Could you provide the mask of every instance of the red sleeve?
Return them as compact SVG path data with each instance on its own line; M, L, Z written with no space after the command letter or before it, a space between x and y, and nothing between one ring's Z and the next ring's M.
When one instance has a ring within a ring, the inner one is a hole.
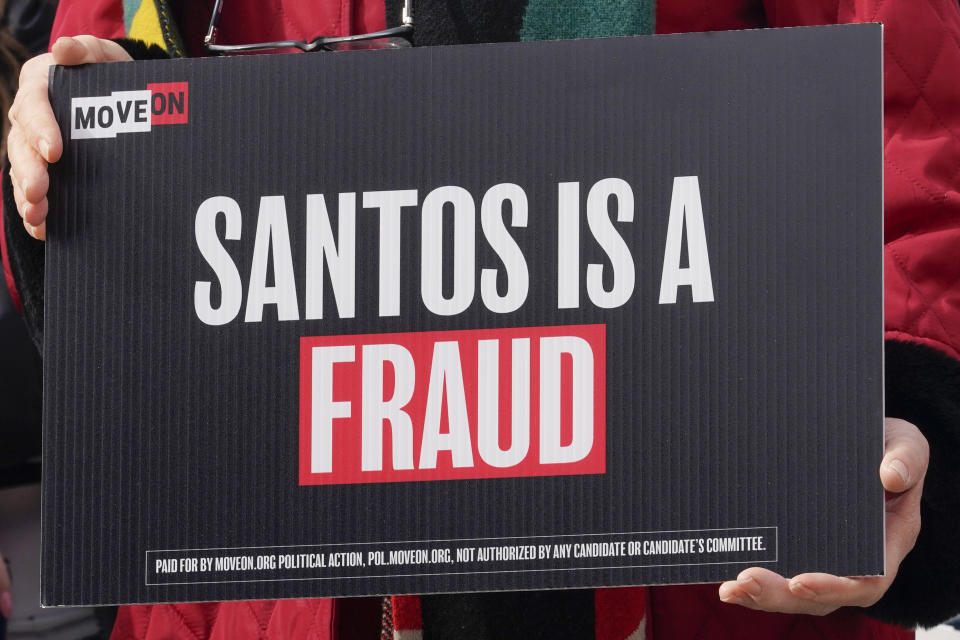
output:
M59 37L89 34L106 39L113 39L125 37L122 1L118 0L60 0L51 33L51 44Z
M960 66L960 5L954 0L914 0L898 2L866 1L850 17L861 21L882 20L885 25L885 293L885 324L888 336L932 346L960 360L960 83L956 74Z
M956 359L960 359L960 81L956 78L960 63L960 5L954 0L764 0L770 26L795 26L833 23L882 22L884 26L884 75L885 327L887 337L930 346Z

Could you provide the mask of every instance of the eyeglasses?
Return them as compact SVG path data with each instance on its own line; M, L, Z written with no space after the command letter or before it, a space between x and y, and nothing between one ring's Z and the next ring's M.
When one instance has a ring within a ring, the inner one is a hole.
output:
M397 48L410 46L413 29L412 0L404 0L401 21L401 25L376 32L348 36L330 37L318 37L308 42L294 40L244 44L219 44L215 42L219 29L219 24L223 6L223 0L215 0L208 30L204 39L204 46L208 52L223 53L257 51L277 49L296 48L306 52L318 50L368 49L375 48Z

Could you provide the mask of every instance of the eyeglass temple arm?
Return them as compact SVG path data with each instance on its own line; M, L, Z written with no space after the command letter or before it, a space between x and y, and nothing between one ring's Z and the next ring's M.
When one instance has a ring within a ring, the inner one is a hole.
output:
M204 44L208 45L213 41L214 33L217 29L222 8L222 0L215 0L214 6L207 32L204 38Z

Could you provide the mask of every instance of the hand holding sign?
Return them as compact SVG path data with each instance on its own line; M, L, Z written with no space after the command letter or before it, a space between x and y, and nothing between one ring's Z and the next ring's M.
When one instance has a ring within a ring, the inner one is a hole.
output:
M50 53L38 56L26 62L21 71L19 88L9 114L11 125L8 141L8 155L11 165L11 178L16 204L28 233L36 239L44 240L46 235L47 193L49 182L47 165L60 159L64 147L59 128L50 106L48 94L48 70L51 65L77 65L89 63L132 60L128 53L118 44L91 36L58 38Z
M892 584L901 563L916 543L920 528L920 501L929 459L929 446L924 436L913 424L897 418L885 418L885 453L879 472L886 495L886 564L884 577L849 578L820 573L801 574L789 580L767 569L754 567L741 572L736 580L723 583L719 589L720 600L758 610L819 615L825 615L843 606L869 606L877 602Z

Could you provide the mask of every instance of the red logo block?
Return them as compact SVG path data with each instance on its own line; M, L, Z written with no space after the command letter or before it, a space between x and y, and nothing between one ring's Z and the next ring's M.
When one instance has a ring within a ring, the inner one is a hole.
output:
M316 337L300 338L300 420L299 479L301 485L388 482L605 473L605 325L579 325L550 327Z
M172 83L156 83L148 84L147 88L151 93L150 107L152 116L151 125L184 124L188 122L189 93L189 82L174 82Z

